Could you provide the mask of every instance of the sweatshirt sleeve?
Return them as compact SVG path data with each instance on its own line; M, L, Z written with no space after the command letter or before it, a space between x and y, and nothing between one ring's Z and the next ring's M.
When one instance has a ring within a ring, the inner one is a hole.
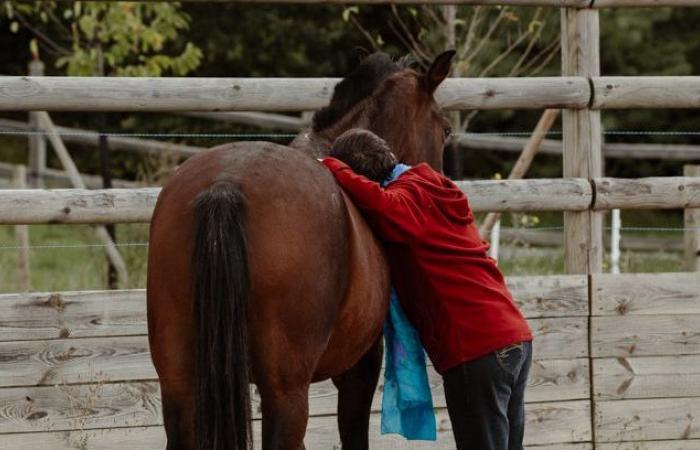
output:
M424 219L422 210L406 189L384 189L378 183L356 173L346 164L334 158L323 158L322 163L331 170L337 181L350 197L355 205L371 223L376 232L384 239L394 241L404 241L420 233Z

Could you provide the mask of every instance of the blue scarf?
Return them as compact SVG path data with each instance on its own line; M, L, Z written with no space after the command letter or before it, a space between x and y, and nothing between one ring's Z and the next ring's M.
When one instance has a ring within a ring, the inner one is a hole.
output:
M383 392L381 418L381 434L399 434L410 440L436 440L436 421L433 407L432 396L427 374L425 355L418 333L406 317L394 289L392 289L390 297L389 313L384 326L385 354L384 388ZM397 164L387 179L380 184L385 187L411 167L404 164Z
M385 180L381 182L381 187L385 187L389 184L397 179L403 173L412 167L405 164L399 163L395 165L390 174Z

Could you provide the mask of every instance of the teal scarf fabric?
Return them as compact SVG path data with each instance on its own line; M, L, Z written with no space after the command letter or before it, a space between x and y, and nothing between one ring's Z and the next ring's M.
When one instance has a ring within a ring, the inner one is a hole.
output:
M410 440L436 440L436 421L433 407L432 396L427 374L425 354L417 332L409 322L400 306L399 300L393 288L390 298L389 314L384 326L385 352L385 360L384 385L381 416L381 434L397 433Z
M410 440L436 440L436 421L433 407L432 396L427 374L425 354L418 333L406 317L394 289L392 289L388 316L384 326L385 354L384 388L383 392L381 418L381 434L399 434ZM381 185L386 186L411 167L403 164L397 164L388 178Z

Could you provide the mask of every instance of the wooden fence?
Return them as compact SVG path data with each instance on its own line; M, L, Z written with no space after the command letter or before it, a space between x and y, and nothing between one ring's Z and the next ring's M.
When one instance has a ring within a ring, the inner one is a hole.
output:
M600 110L623 108L700 108L700 77L616 77L600 76L598 8L622 6L700 6L700 0L453 0L460 4L502 4L562 7L562 78L448 79L436 94L445 109L527 109L566 108L563 117L564 179L459 183L471 197L474 210L503 211L565 210L566 271L583 275L509 278L509 283L536 333L535 356L528 392L526 445L532 449L671 450L700 449L700 429L695 422L700 415L700 278L697 273L602 275L602 210L614 208L700 208L700 177L626 180L603 178ZM47 294L15 294L0 296L0 447L20 450L41 448L64 449L163 448L159 395L145 337L144 290ZM81 111L306 111L325 106L337 80L325 78L288 79L0 77L0 111L40 110ZM149 221L157 189L116 190L7 191L0 194L0 223L96 223ZM312 392L307 444L309 450L339 448L335 422L335 390L330 383L319 383ZM378 405L375 401L371 448L454 448L439 377L432 375L439 426L439 444L410 444L378 436ZM396 0L400 3L437 4L435 0ZM259 433L259 407L255 404L255 427ZM315 3L319 0L276 0L280 2ZM352 3L380 3L376 0L359 0ZM345 0L323 0L327 3L341 3Z
M494 180L482 181L457 181L458 186L470 197L470 204L475 212L542 211L599 211L617 208L626 209L671 209L700 208L700 177L671 177L628 179L606 178L602 177L590 180L573 178L563 179ZM0 224L85 223L95 224L149 222L160 188L136 188L132 189L110 189L4 190L0 191Z
M338 80L333 78L179 78L83 77L32 77L2 76L0 80L0 111L26 111L35 110L58 111L247 111L306 111L318 109L326 105ZM513 78L452 78L445 80L436 93L436 98L442 107L449 110L482 109L534 109L557 108L584 109L659 108L700 108L700 76L637 77L566 76L561 77Z
M524 6L545 6L552 7L585 8L646 7L664 7L673 6L677 7L700 6L700 0L447 0L331 0L183 0L189 2L218 2L264 4L269 3L316 4L320 3L329 4L383 4L387 3L406 4L442 5L446 4L475 5L501 5ZM141 0L145 1L161 1L159 0Z
M656 440L642 448L700 449L700 430L693 423L700 407L700 336L695 332L700 315L700 277L692 273L666 274L596 275L577 275L509 278L508 283L535 333L534 358L526 400L527 419L526 446L541 449L590 449L594 437L600 449L634 449L639 441ZM164 443L158 385L148 352L144 290L11 294L0 296L0 361L4 362L0 377L0 447L11 449L70 449L85 441L89 449L162 448ZM329 381L313 385L310 395L310 415L306 443L310 450L340 448L335 422L336 390ZM379 435L380 389L373 405L371 449L454 449L440 376L429 370L439 427L438 444L412 443ZM259 434L259 402L254 392L255 428Z

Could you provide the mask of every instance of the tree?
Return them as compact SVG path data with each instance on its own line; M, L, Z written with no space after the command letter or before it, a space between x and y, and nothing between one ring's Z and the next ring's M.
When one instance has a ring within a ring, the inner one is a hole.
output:
M181 50L174 49L170 44L189 27L189 16L181 11L179 3L99 2L84 2L78 1L68 4L51 1L30 3L13 0L4 1L4 12L13 33L25 28L35 37L33 54L37 54L39 49L50 56L57 68L62 69L69 75L159 76L166 72L176 75L185 75L197 67L202 59L202 51L188 41Z

